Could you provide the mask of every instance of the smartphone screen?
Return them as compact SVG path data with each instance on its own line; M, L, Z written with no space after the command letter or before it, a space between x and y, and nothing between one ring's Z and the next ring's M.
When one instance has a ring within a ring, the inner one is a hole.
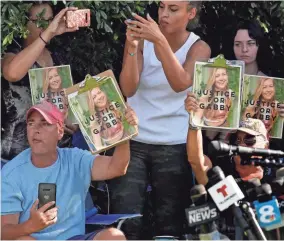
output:
M52 201L55 201L56 203L56 184L52 183L39 183L38 190L38 195L39 203L38 208L39 208ZM46 210L47 211L55 207L57 205L55 204Z
M81 27L86 27L90 26L90 9L79 9L81 10L71 11L67 11L66 16L66 23L68 28L72 28L76 26Z

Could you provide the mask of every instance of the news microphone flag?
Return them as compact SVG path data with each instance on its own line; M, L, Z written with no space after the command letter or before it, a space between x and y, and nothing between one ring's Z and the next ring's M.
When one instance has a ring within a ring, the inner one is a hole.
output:
M216 207L211 203L207 203L209 204L199 205L201 206L196 206L185 209L187 219L189 227L199 226L201 224L207 223L215 220L218 219L219 215L219 214Z
M207 190L220 211L222 211L226 209L232 205L236 202L244 198L244 195L237 184L232 176L230 175Z
M271 198L273 199L265 202L254 201L253 203L256 210L257 217L259 222L259 225L263 228L273 225L280 224L282 221L281 214L279 209L279 205L277 199L274 197Z

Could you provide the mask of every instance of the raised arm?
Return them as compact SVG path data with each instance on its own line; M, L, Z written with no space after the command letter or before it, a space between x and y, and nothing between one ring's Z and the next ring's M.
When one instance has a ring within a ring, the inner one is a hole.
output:
M126 172L129 164L130 158L130 148L129 141L127 141L117 146L116 147L113 156L98 156L95 160L92 169L92 180L106 180L114 178L120 176L125 175ZM137 129L138 121L136 115L132 109L128 106L127 111L126 109L125 117L127 121L130 125L134 125Z
M206 156L204 155L203 150L203 143L202 134L200 129L193 128L192 126L189 126L187 140L187 148L188 160L191 166L196 178L198 183L201 184L205 185L208 181L207 175L206 174L207 172L212 166L211 160ZM194 94L190 93L189 93L185 101L185 107L188 112L196 111L198 106L197 101Z
M126 35L127 36L125 44L123 62L122 70L120 76L119 80L121 89L124 96L129 97L133 96L135 94L139 84L140 79L140 75L142 71L143 65L143 41L139 41L139 39L138 38L134 38L130 35L132 34L130 29L128 27ZM126 24L128 24L127 21Z
M179 92L183 91L187 89L193 85L194 65L196 61L201 60L205 60L209 59L211 54L211 50L209 46L205 42L200 40L193 44L193 45L187 53L187 57L185 63L181 65L170 47L165 37L163 40L156 43L155 48L157 55L162 63L163 68L166 76L170 85L175 92Z
M78 29L76 28L78 27L66 29L64 21L62 21L65 14L68 10L75 10L78 8L65 8L58 13L50 24L48 28L44 31L41 34L42 39L39 37L31 44L23 50L17 54L7 53L4 57L2 65L3 75L5 79L11 82L15 82L20 80L26 75L28 71L31 67L36 61L44 49L46 44L44 43L50 41L54 36L59 35L65 32L72 32Z
M179 62L171 48L166 38L162 33L159 28L158 24L147 14L147 20L136 14L133 16L139 21L134 21L130 22L138 27L129 26L133 32L134 37L140 37L154 43L155 51L158 58L161 62L166 76L170 85L175 92L180 92L185 90L190 87L193 83L193 79L194 65L197 60L209 60L211 53L211 49L205 42L201 41L197 41L191 48L188 52L186 60L182 66Z

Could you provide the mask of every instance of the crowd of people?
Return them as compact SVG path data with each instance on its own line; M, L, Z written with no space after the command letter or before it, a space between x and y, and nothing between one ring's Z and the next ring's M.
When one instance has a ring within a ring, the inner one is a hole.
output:
M78 28L67 28L64 19L66 12L77 10L71 7L63 9L54 18L52 9L48 3L33 4L29 12L29 20L27 26L29 33L21 48L13 49L6 53L2 61L2 98L4 109L2 113L2 126L1 159L6 163L2 169L1 224L2 239L99 239L103 240L136 239L143 237L143 219L138 218L127 221L123 226L123 232L114 228L101 229L85 234L85 200L91 180L97 181L108 180L112 213L144 213L147 188L151 185L151 198L153 206L154 224L154 236L165 235L180 237L186 232L186 223L185 210L191 203L189 191L196 183L206 185L208 181L206 173L211 167L219 165L225 173L241 179L245 182L254 178L262 179L264 175L262 167L251 165L241 165L241 159L238 155L227 161L215 159L206 148L209 141L216 140L223 140L233 144L250 147L268 148L270 142L268 132L272 126L257 119L257 110L241 123L241 128L234 134L223 133L201 129L189 123L189 115L198 111L198 101L195 94L190 91L193 83L195 61L208 60L211 56L210 47L193 32L187 31L187 25L199 14L201 2L195 1L160 1L158 12L158 23L148 14L145 18L133 13L133 19L124 21L127 27L122 69L120 74L119 81L122 93L127 99L128 107L125 115L128 123L138 127L139 134L131 140L116 146L112 156L94 155L87 151L76 148L61 148L59 144L63 137L78 134L78 126L68 123L65 119L66 115L45 99L39 104L32 106L28 74L29 69L49 67L68 63L58 63L53 54L46 47L52 38L68 32L75 32ZM245 61L245 73L263 76L263 85L271 80L258 68L257 57L263 35L261 27L254 21L244 21L237 27L232 45L236 59ZM38 183L56 183L56 207L49 209L55 203L49 203L38 209ZM217 68L208 83L208 89L229 91L227 69ZM227 112L207 112L202 114L207 125L226 126ZM106 101L97 99L105 94L99 89L94 89L92 93L92 104L101 109L108 105ZM62 89L61 85L51 79L59 77L56 69L50 68L46 79L50 81L49 88ZM38 27L35 22L40 12L48 24L46 29ZM228 98L226 105L232 104ZM104 133L107 137L113 133ZM217 117L218 123L213 122Z

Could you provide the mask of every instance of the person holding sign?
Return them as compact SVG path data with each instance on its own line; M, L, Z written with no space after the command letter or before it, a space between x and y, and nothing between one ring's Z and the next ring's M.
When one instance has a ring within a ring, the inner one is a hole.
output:
M66 12L70 10L73 11L78 8L66 8L62 10L54 17L52 7L47 3L43 2L38 4L33 4L29 11L27 26L29 33L23 43L23 47L20 46L15 49L8 50L3 59L1 65L3 75L1 89L2 94L1 97L4 104L2 112L2 130L1 157L7 160L10 160L26 148L28 147L25 128L25 113L32 104L31 100L30 85L28 75L29 69L34 68L50 67L58 64L58 59L47 48L49 41L56 36L60 35L67 32L73 32L79 29L77 27L71 28L67 28L64 19ZM65 126L65 131L70 133L74 132L74 125Z
M85 200L91 181L108 180L125 174L130 161L130 151L129 140L117 145L112 156L93 155L88 151L81 150L77 148L58 148L57 143L63 136L64 117L61 111L54 105L44 100L39 104L32 106L26 114L27 135L30 147L25 150L4 166L1 172L2 176L1 181L2 194L1 199L1 237L5 240L69 240L125 240L125 236L120 230L113 228L99 228L90 233L85 233ZM137 126L138 120L134 111L128 106L125 115L126 120L130 125ZM43 184L49 184L53 186L52 199L49 194L50 188L41 193L38 189ZM45 203L42 199L47 199L50 201Z
M236 59L245 61L245 74L262 76L266 76L267 66L267 57L269 52L271 51L266 43L264 43L264 34L262 28L257 20L244 20L239 22L236 29L235 33L233 37L233 49ZM280 149L284 150L284 139L273 139L272 137L270 148L276 149ZM280 108L278 110L280 115L284 115L284 103L279 103ZM284 134L284 127L283 129L283 136Z
M208 179L206 173L211 167L216 165L220 166L226 175L232 175L236 177L241 177L245 182L254 178L263 179L263 171L260 166L248 165L241 165L241 160L240 156L232 156L232 160L227 160L223 158L219 159L209 154L208 152L208 156L204 155L203 150L203 141L201 129L189 125L187 141L188 160L195 174L197 180L199 184L207 185ZM267 135L267 131L261 120L248 118L245 120L240 122L240 128L236 134L231 134L229 144L244 146L255 148L268 148L269 142ZM188 113L196 112L198 108L198 101L194 93L189 93L185 101L185 107Z
M140 120L138 136L131 141L131 161L126 176L110 181L110 190L112 201L112 213L143 213L147 187L150 182L153 189L151 193L155 204L154 213L154 235L170 235L179 237L184 233L183 226L186 222L184 210L190 202L189 193L190 187L193 183L192 173L187 164L187 156L185 147L188 116L183 105L186 92L193 84L194 65L197 60L207 60L211 53L210 47L192 32L187 31L187 24L195 18L200 5L200 1L160 1L158 11L159 19L157 24L149 15L145 18L133 13L133 19L125 21L127 28L122 71L120 75L120 86L123 94L127 97L127 101L136 112ZM123 225L128 239L141 239L142 219L130 220Z
M199 100L199 109L196 113L195 118L199 120L204 123L204 125L208 126L217 127L227 127L227 120L229 112L232 107L232 100L234 97L234 92L229 88L228 83L229 83L227 69L225 68L213 68L211 76L209 78L205 91L203 91L202 95Z

